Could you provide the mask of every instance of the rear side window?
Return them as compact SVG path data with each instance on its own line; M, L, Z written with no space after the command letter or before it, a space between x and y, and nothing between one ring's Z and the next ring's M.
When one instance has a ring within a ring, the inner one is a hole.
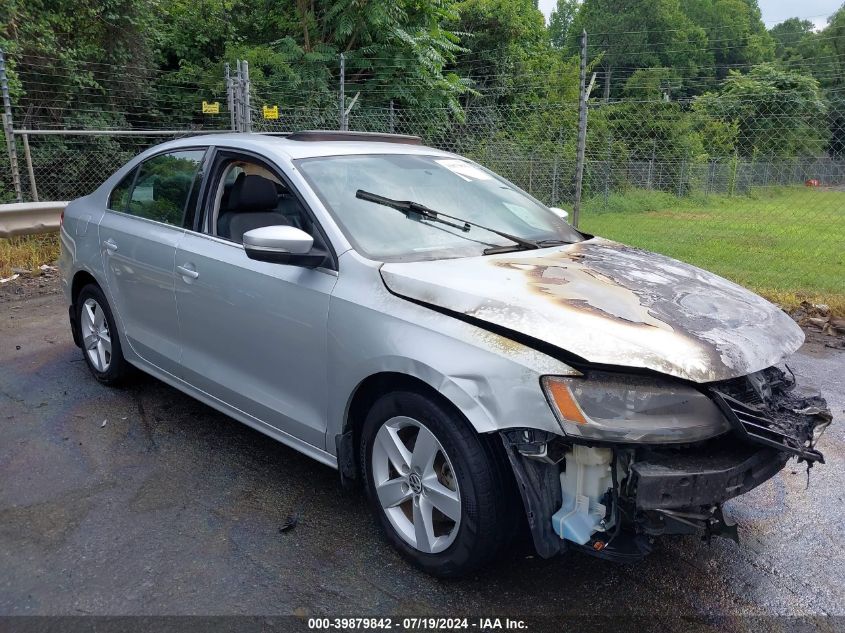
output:
M128 205L130 189L134 180L137 168L129 172L111 192L108 203L108 208L115 211L125 212Z
M163 154L152 158L143 163L131 191L128 203L128 213L137 216L176 226L182 226L186 206L201 162L205 153L205 150L187 150Z

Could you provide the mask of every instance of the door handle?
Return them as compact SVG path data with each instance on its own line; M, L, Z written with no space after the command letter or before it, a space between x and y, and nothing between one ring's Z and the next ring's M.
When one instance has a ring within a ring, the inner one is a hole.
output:
M193 279L197 279L199 276L199 272L194 269L187 267L191 264L185 264L187 265L177 266L176 269L180 274L186 277Z
M117 243L111 238L109 238L103 242L103 245L108 251L113 252L117 251L118 247Z

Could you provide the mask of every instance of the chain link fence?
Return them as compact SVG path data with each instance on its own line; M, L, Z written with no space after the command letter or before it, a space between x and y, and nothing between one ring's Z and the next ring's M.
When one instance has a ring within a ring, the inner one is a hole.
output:
M640 94L628 86L622 99L589 98L579 227L583 230L664 253L700 265L792 306L802 299L845 306L845 89L810 85L810 94L789 88L749 94L717 90L696 98L672 100L665 94ZM57 106L42 95L46 69L19 59L14 70L24 90L11 109L16 130L28 130L29 158L24 160L23 134L16 134L23 198L71 199L89 192L120 165L147 147L179 135L231 129L229 107L249 107L249 129L267 134L307 129L338 129L418 135L429 145L466 156L494 170L550 206L569 208L576 202L579 103L505 103L483 95L463 109L404 107L397 103L370 104L358 99L343 120L337 103L286 104L282 92L251 89L247 100L221 76L186 79L136 71L132 92L146 94L145 85L155 85L155 95L179 88L180 100L127 101L123 83L105 89L97 82L97 66L91 66L91 98ZM115 131L84 135L58 132L73 118L84 129L87 111L107 111ZM0 200L15 199L8 156L0 156ZM760 84L778 77L760 76ZM24 164L32 166L33 183Z

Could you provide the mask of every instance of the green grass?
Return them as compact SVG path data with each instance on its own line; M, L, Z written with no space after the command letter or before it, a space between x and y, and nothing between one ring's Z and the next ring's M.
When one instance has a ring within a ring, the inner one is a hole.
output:
M798 187L761 189L749 195L683 197L661 192L637 190L611 195L606 204L601 196L584 201L581 227L588 232L669 255L717 273L752 289L788 309L794 308L803 300L828 304L837 314L845 314L845 192ZM56 234L0 240L0 278L10 276L12 268L36 269L40 264L53 262L59 254Z
M712 271L754 290L791 310L803 300L827 303L838 313L845 313L845 192L799 187L782 187L757 190L748 195L726 196L721 195L678 198L668 193L638 190L612 195L606 201L600 196L585 201L581 216L581 228L585 231L665 254Z

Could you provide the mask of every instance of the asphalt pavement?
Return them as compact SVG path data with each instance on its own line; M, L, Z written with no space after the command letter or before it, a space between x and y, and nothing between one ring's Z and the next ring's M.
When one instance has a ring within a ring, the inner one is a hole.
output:
M542 561L519 543L493 567L460 581L439 581L410 568L383 540L360 495L342 490L335 472L189 398L152 378L141 376L123 390L107 389L92 378L70 336L65 305L52 278L39 287L0 296L0 615L158 615L163 614L436 615L573 616L640 618L666 624L665 629L687 629L690 622L742 627L743 617L845 615L845 509L842 477L845 472L845 351L824 346L825 339L816 336L789 363L803 383L819 386L836 417L820 444L828 462L810 471L793 461L777 477L729 505L728 512L739 524L741 544L715 539L709 545L694 537L662 538L652 556L635 565L618 565L575 552ZM282 529L292 516L297 525Z

